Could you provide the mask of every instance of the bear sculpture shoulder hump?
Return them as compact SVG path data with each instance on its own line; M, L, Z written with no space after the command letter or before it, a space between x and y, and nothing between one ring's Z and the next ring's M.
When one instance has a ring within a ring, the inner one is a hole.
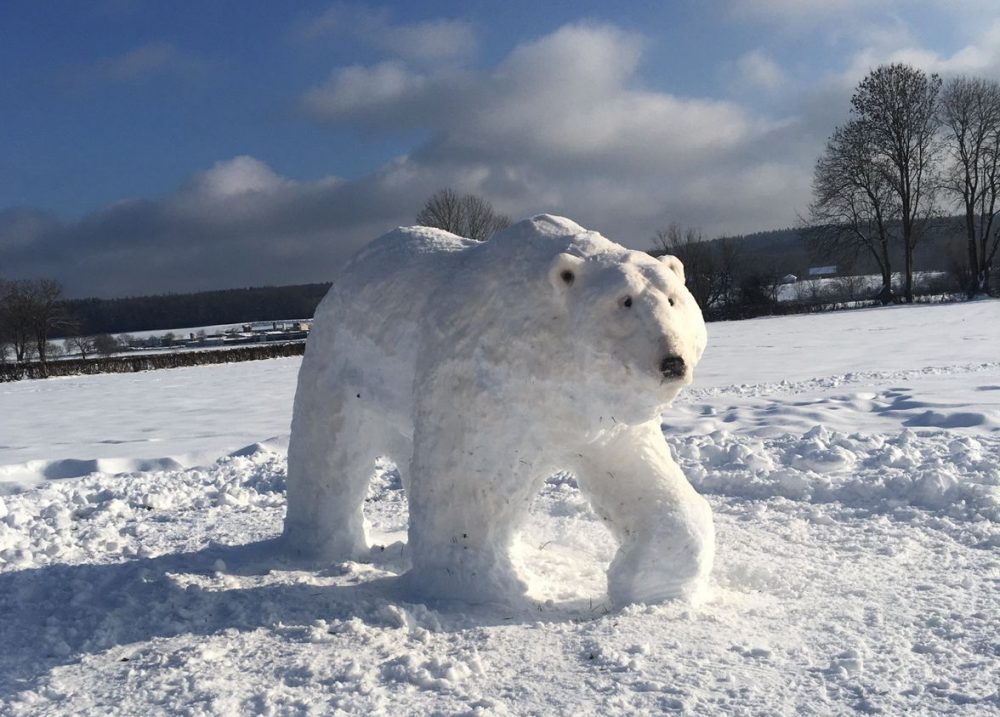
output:
M702 591L714 557L712 510L680 472L661 433L660 414L687 383L706 346L706 330L699 307L684 285L682 264L674 257L657 258L625 248L564 218L543 214L516 224L483 244L425 227L400 228L371 243L343 268L317 312L299 375L288 456L288 504L283 540L291 552L322 563L369 556L362 507L376 456L388 456L398 465L411 508L407 548L412 566L402 579L415 596L477 602L510 601L526 590L509 558L510 541L544 480L556 470L569 470L620 546L608 572L608 592L615 605L695 596Z

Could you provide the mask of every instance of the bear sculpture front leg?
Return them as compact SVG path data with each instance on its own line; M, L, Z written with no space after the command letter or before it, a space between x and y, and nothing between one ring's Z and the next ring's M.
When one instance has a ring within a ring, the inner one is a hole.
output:
M512 539L543 479L544 473L523 460L512 446L521 446L528 440L502 419L488 413L495 410L493 401L485 401L481 407L466 412L479 418L470 422L465 413L447 412L417 422L409 494L409 545L412 567L404 580L415 597L457 600L470 603L516 603L527 588L514 569L509 555ZM477 406L475 399L468 400L467 406ZM497 435L508 437L508 441L498 441Z
M525 592L526 586L516 573L509 556L513 535L527 510L531 496L527 478L492 459L482 461L470 460L459 467L435 462L434 467L414 462L414 477L423 475L422 471L433 471L434 480L413 480L409 499L410 511L409 545L412 567L404 581L417 597L456 600L475 604L516 602Z
M714 528L710 505L690 485L673 459L659 427L659 420L621 429L611 439L591 446L578 469L579 484L620 545L608 571L608 595L616 607L636 602L653 603L675 598L696 599L703 594L714 557Z

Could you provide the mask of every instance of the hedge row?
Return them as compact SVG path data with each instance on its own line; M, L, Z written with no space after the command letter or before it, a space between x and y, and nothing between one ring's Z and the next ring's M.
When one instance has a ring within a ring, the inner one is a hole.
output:
M106 373L127 373L159 369L206 365L296 356L303 355L306 342L295 342L236 347L212 350L182 351L158 354L148 354L49 361L44 367L38 362L18 364L0 364L0 382L60 376Z

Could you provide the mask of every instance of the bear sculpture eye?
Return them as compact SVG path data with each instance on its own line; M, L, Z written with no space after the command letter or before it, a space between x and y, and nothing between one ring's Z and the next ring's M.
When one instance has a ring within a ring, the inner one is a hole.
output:
M675 304L675 300L672 298L668 298L668 301L670 306L674 306Z
M624 308L630 308L632 305L632 297L630 296L626 296L623 301L622 304Z
M572 271L568 270L564 270L560 275L560 277L567 285L571 285L575 279L575 275Z

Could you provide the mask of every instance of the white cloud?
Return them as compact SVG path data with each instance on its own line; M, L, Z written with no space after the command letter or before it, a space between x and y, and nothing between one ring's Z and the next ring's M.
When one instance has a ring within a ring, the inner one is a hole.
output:
M640 73L646 38L609 25L575 23L516 47L494 67L458 72L393 65L390 83L377 80L386 70L384 64L335 72L330 81L309 91L304 98L315 118L368 131L411 132L414 127L423 127L429 140L383 172L383 180L423 189L424 195L446 184L485 195L514 217L541 211L563 212L634 246L646 246L654 229L673 219L701 226L706 233L735 232L790 225L808 201L808 175L817 149L803 139L811 129L788 118L761 118L735 102L654 91L644 85ZM777 84L783 73L765 54L759 52L744 63L759 83ZM710 198L709 186L723 187Z
M293 182L276 174L268 165L250 156L242 155L227 161L219 161L210 169L196 176L192 183L193 193L206 195L210 197L230 197L250 193L267 193L291 186Z
M373 45L385 51L413 61L432 62L471 58L476 52L478 44L476 36L472 26L465 22L454 20L436 20L409 25L386 27L382 34L372 38Z
M840 47L853 47L845 69L839 73L839 82L853 85L877 65L890 62L905 62L944 75L963 73L978 73L996 76L1000 70L1000 7L995 0L757 0L751 3L740 0L720 0L731 18L767 24L793 34L811 37L813 42L823 42ZM940 50L938 33L966 37L964 46L951 53ZM919 38L916 28L935 33L934 37Z
M950 55L944 56L935 53L923 52L921 57L914 62L925 69L945 75L962 74L982 74L1000 80L1000 18L986 24L971 42Z
M153 42L136 47L122 54L103 58L65 70L62 77L63 83L74 89L87 89L104 85L141 84L158 77L168 76L179 77L194 77L210 65L207 61L196 54L183 50L168 42Z
M873 69L882 64L900 62L912 65L927 72L934 72L946 77L959 74L976 74L1000 80L1000 18L984 24L969 42L951 54L942 54L920 45L917 39L907 32L883 35L880 42L866 45L852 55L845 70L833 78L844 86L853 86Z
M722 0L723 5L731 16L740 19L762 21L789 29L802 30L812 29L821 26L835 18L856 17L863 12L870 12L887 9L894 3L890 0Z
M478 48L476 32L470 23L453 19L435 19L409 24L394 24L388 9L377 10L359 5L336 3L321 14L301 24L299 35L310 40L335 38L340 41L353 39L364 43L388 55L413 62L430 64L467 61L474 56Z
M386 61L371 67L353 66L335 69L324 84L307 92L303 98L303 106L310 113L326 119L339 119L365 116L369 114L390 111L395 107L416 97L427 86L427 78L411 71L400 62Z
M736 71L735 84L738 90L743 92L748 91L760 90L768 93L777 91L786 83L787 79L781 67L763 51L758 49L747 53L740 57L736 63Z
M401 129L424 125L438 137L430 151L440 156L459 156L476 161L528 162L554 167L602 162L606 169L617 166L645 172L668 163L686 165L726 151L766 129L766 125L732 102L684 98L643 89L636 74L645 40L609 26L569 25L543 38L517 46L499 66L485 72L420 75L394 64L337 70L327 83L308 92L303 100L314 116L333 121L349 120L364 128L378 126Z

